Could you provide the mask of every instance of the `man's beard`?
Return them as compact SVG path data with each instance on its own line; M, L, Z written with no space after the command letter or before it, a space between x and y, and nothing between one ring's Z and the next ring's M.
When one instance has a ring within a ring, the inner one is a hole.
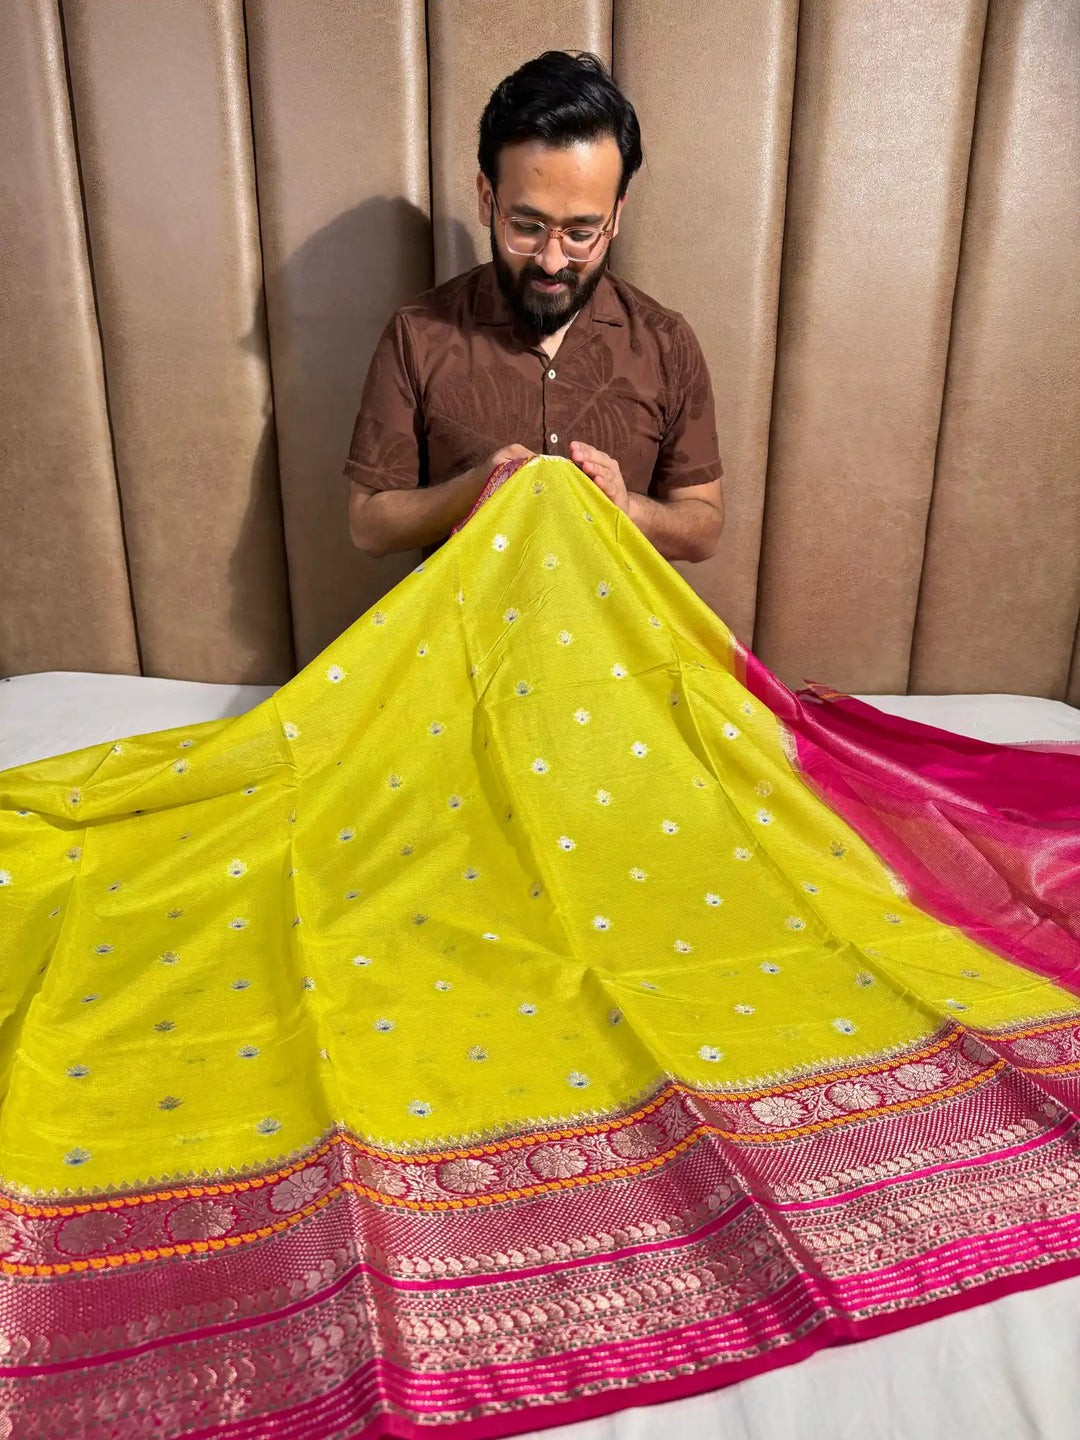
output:
M609 254L607 249L595 270L584 277L569 266L549 277L539 266L528 266L519 274L514 273L498 250L493 219L489 225L492 259L499 288L511 312L524 327L542 339L565 327L588 302L607 269ZM548 278L564 282L568 289L558 294L545 294L530 284L533 278Z

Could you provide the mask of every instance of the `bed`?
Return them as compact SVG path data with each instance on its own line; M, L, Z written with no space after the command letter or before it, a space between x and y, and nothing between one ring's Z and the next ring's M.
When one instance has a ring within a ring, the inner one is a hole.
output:
M985 1440L1074 1440L1080 1408L1080 1380L1074 1360L1080 1346L1080 1278L1014 1295L878 1339L824 1351L800 1363L704 1396L564 1427L565 1440L704 1440L722 1436L726 1440L944 1440L973 1435ZM243 714L274 692L271 687L199 683L109 674L50 672L16 676L0 681L0 769L124 736ZM890 713L999 743L1080 743L1080 711L1063 703L1022 695L860 696Z

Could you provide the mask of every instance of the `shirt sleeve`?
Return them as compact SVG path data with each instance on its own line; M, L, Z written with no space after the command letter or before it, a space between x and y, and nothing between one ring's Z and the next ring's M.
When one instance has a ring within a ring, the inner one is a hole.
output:
M666 490L703 484L719 478L724 474L718 444L713 393L707 365L699 343L688 323L679 315L679 324L674 331L668 359L671 379L668 400L668 424L661 441L650 488L651 494L662 488Z
M426 467L426 437L410 334L400 310L391 317L378 342L370 364L343 474L369 491L416 488Z

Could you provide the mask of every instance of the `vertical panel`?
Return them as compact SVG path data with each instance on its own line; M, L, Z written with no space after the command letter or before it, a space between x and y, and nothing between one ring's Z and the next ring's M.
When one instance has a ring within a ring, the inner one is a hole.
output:
M931 486L986 0L803 0L801 7L774 405L755 649L790 684L808 678L864 693L905 690Z
M645 0L619 0L615 12L615 72L640 116L647 162L631 186L613 256L613 268L664 304L684 312L700 339L712 375L725 477L725 525L719 553L708 563L680 567L689 581L746 643L750 643L753 627L772 392L779 276L799 0L735 0L720 6L709 0L681 0L674 25L671 10Z
M497 3L493 0L428 0L430 74L432 210L434 228L436 278L439 283L491 258L490 239L478 222L476 191L478 125L484 108L495 86L524 62L550 49L591 51L610 64L611 0L554 0L547 5Z
M298 660L303 664L399 579L415 560L401 555L378 563L362 556L350 544L347 517L348 488L342 470L370 356L391 311L431 285L425 56L422 0L400 0L394 7L370 7L351 0L247 0L248 34L257 166L285 520Z
M266 349L241 0L155 0L64 0L65 25L125 526L144 670L155 675L217 681L274 682L291 670L291 649Z
M61 34L55 0L25 0L0 6L0 518L0 674L63 669L137 673L138 666L72 130Z
M939 453L911 681L914 692L1015 692L1061 699L1065 696L1080 602L1080 5L1051 0L993 0L988 23Z

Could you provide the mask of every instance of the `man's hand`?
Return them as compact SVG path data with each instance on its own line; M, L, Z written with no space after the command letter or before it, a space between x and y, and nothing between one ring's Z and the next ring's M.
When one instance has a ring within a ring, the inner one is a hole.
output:
M627 515L630 511L629 495L618 462L600 450L578 441L572 441L570 459L592 479L603 493Z
M489 477L497 467L511 460L528 460L534 458L535 453L518 443L511 443L499 449L486 461L485 477Z

